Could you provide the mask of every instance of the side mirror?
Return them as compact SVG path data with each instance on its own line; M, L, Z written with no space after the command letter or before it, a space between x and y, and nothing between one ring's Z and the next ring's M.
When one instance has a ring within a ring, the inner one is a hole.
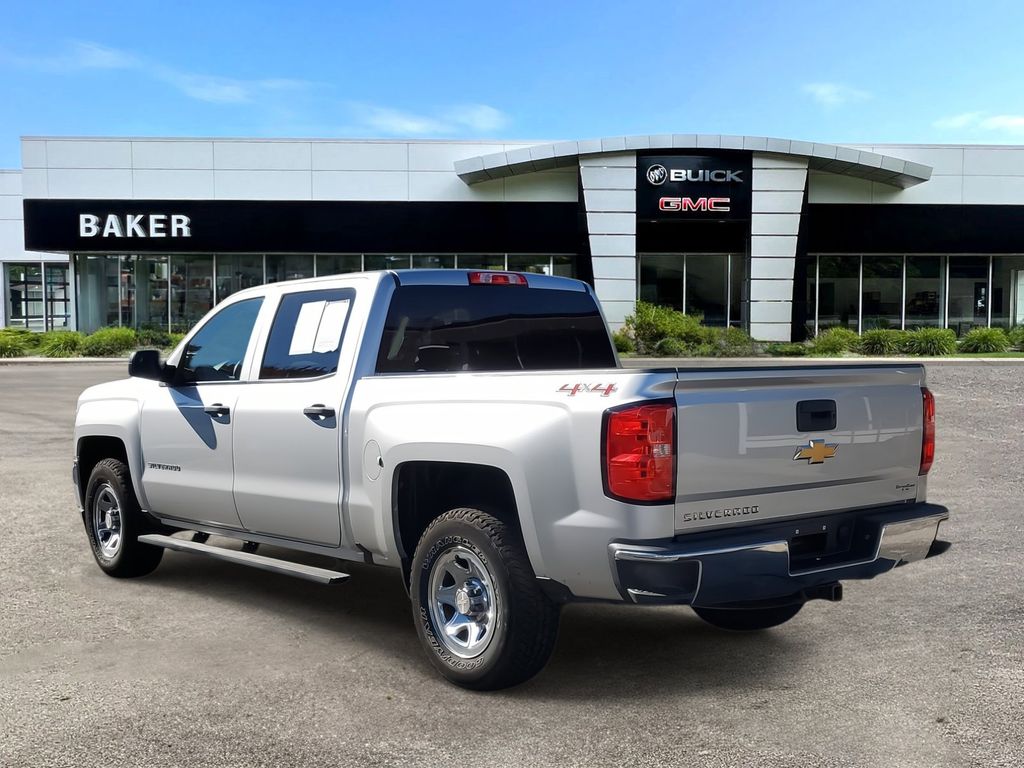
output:
M168 379L166 366L160 360L160 353L156 350L140 350L133 353L129 362L129 376L160 381L164 381Z

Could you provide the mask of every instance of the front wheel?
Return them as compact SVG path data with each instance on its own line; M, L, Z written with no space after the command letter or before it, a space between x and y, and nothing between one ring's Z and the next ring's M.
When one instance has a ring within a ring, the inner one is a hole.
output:
M137 536L145 532L146 522L135 495L128 467L117 459L108 458L98 462L92 470L86 488L84 518L87 535L97 564L108 575L121 578L131 578L149 574L160 564L164 548L138 543Z
M559 607L541 591L518 536L500 520L480 510L462 508L449 511L434 520L421 537L413 558L411 578L412 604L417 631L432 664L446 679L462 687L480 690L494 690L520 684L537 674L549 660L557 637Z
M803 602L787 605L761 608L739 609L709 608L693 607L694 612L702 619L717 628L735 631L753 631L765 629L780 625L792 619L803 607Z

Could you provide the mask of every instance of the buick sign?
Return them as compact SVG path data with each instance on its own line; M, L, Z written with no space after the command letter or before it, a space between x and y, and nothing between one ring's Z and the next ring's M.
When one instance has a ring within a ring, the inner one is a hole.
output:
M751 153L738 151L725 151L715 154L686 154L637 157L637 218L658 221L729 220L749 218L751 206Z
M668 172L664 166L659 164L654 164L649 167L646 174L648 182L653 185L661 185L667 180L669 176Z

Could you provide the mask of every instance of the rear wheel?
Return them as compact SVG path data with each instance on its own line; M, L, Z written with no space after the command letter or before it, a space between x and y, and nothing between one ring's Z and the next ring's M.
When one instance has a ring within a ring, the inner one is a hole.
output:
M137 542L137 536L146 532L146 521L136 498L127 465L116 459L108 458L98 462L92 470L86 489L84 519L87 534L96 562L105 573L114 577L127 578L142 576L152 572L159 565L164 549Z
M480 690L493 690L520 684L539 672L551 656L557 635L559 607L542 592L517 534L495 517L475 509L462 508L449 511L432 522L420 539L412 562L411 591L416 630L433 666L448 680L463 687Z
M734 631L753 631L765 629L780 625L792 619L803 608L803 603L795 603L790 605L743 609L706 608L694 607L694 612L702 619L717 628Z

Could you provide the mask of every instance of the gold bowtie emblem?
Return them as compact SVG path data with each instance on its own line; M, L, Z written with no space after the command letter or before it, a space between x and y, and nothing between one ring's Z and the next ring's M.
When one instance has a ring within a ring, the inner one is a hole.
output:
M827 459L834 457L837 454L838 444L826 444L824 440L810 440L808 445L799 447L794 455L793 460L807 460L809 464L821 464Z

